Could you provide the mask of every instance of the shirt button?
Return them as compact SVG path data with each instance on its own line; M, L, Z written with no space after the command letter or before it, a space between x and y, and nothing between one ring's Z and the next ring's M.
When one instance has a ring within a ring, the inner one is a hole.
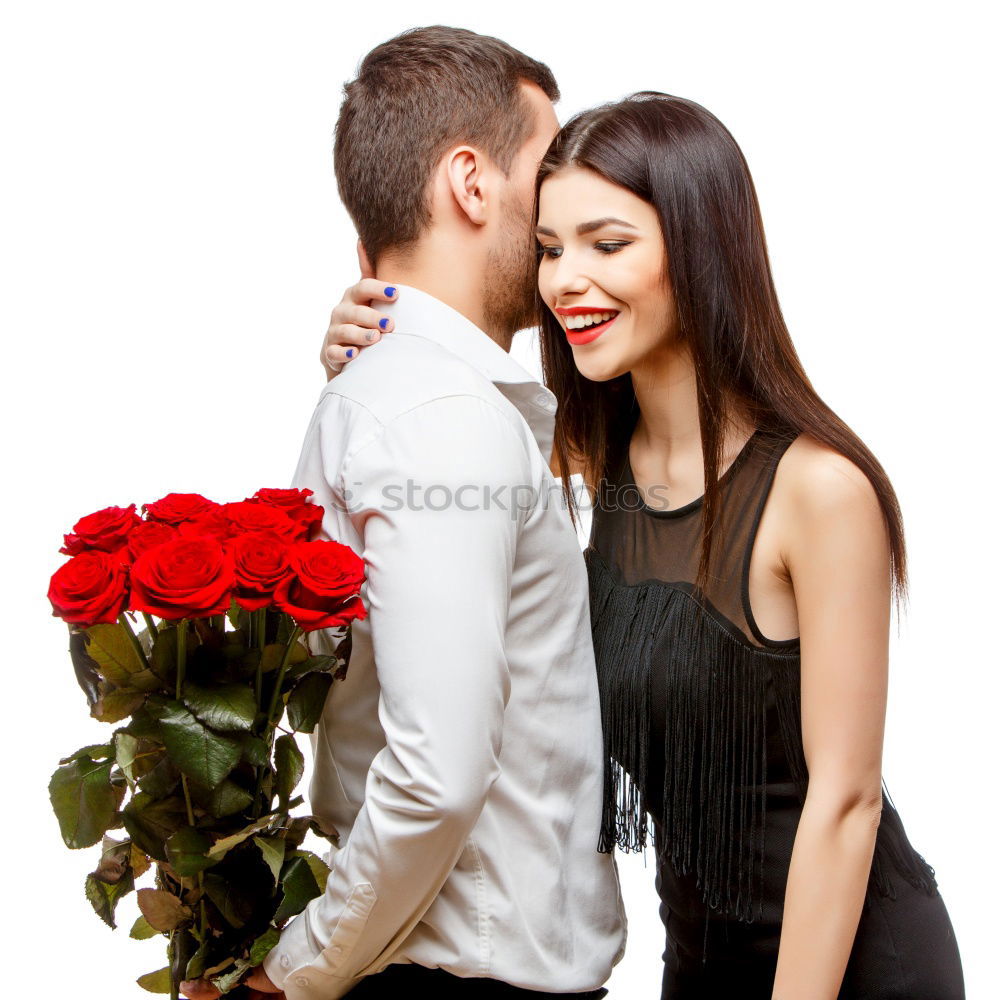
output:
M551 406L551 402L549 398L546 394L538 394L535 399L536 404L547 409Z
M300 987L305 988L309 986L309 980L305 975L300 975L295 977L295 984Z
M290 966L290 960L288 956L284 954L282 954L279 961L282 968L287 970Z
M334 946L331 950L331 954L335 957L339 957L342 953L343 950L341 946Z

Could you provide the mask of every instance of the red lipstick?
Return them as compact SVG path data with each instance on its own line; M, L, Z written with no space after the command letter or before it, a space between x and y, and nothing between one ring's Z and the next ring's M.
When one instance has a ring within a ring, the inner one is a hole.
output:
M588 344L595 340L617 319L619 314L618 310L586 306L575 306L577 307L557 308L553 310L559 315L565 317L589 314L598 314L612 311L615 315L603 323L592 326L582 330L574 330L564 327L567 339L573 346L580 346Z

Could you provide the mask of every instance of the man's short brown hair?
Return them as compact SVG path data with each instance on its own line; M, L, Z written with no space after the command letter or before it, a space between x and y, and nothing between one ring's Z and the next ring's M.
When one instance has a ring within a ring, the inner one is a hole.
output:
M518 86L522 80L537 84L552 101L559 100L558 86L549 68L496 38L453 27L433 26L408 30L377 46L362 60L356 79L347 83L335 133L334 160L339 192L372 264L388 249L404 252L412 247L431 220L429 181L440 158L451 146L467 143L484 151L506 175L517 152L534 132L534 117Z

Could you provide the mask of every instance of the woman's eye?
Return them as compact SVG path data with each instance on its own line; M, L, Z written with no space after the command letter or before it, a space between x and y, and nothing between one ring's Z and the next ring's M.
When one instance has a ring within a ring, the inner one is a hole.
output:
M631 241L603 241L595 244L595 246L601 253L610 254L615 253L627 246L630 245Z
M552 246L543 246L538 247L538 255L541 257L546 257L555 258L561 255L562 251L562 247Z

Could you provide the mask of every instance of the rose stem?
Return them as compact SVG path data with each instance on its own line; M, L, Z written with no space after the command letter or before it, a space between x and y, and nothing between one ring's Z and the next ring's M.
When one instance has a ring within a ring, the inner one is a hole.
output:
M135 651L140 661L147 670L149 665L141 645L138 639L133 631L126 615L122 612L118 617L118 621L124 631Z
M186 666L187 622L184 618L177 623L177 662L176 685L176 699L181 701L182 689Z
M275 723L274 715L280 696L282 683L289 664L292 652L299 638L303 633L302 629L296 625L286 646L276 679L267 714L268 728Z
M157 634L157 628L154 620L150 614L146 612L142 612L142 614L151 638Z

